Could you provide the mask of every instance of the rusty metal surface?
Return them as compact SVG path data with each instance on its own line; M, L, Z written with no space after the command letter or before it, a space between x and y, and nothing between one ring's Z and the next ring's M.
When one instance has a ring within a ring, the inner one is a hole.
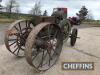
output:
M28 37L27 40L25 47L26 47L25 54L26 60L27 60L29 64L33 66L32 59L31 60L32 56L32 51L31 50L27 50L32 47L32 43L30 43L30 41L35 42L36 35L38 34L41 29L51 23L47 22L45 23L41 23L36 26L31 32Z
M42 22L46 22L55 23L55 17L51 16L43 16L41 17L40 17Z
M24 25L20 23L24 23L29 20L18 20L18 21L16 21L10 25L10 27L8 28L8 30L6 30L6 32L5 32L5 38L4 41L5 41L5 45L6 47L11 53L14 54L14 55L19 56L21 57L24 56L24 53L22 51L23 55L18 55L18 54L15 54L15 51L17 51L18 50L18 53L19 53L20 50L19 49L22 49L21 46L19 45L19 42L20 42L20 35L23 30L24 32L23 34L25 34L25 31L26 29L25 28L23 29L21 28L22 26L25 27L26 25L25 24ZM14 48L13 47L19 47L15 49L15 51L14 51ZM10 44L10 42L13 42L12 45ZM16 44L16 46L13 46L14 44ZM19 29L17 28L20 25ZM16 40L16 42L13 42L14 41ZM27 29L28 27L26 27ZM21 30L19 31L19 30ZM13 39L15 39L13 40ZM21 28L21 29L20 29ZM17 30L16 29L17 29ZM11 46L10 45L11 45ZM13 46L13 47L12 47Z
M42 22L46 22L55 23L55 17L51 16L34 16L31 20L33 23L37 25L38 24Z
M32 60L32 48L34 46L36 38L38 34L45 27L52 24L52 23L49 22L40 23L40 24L36 25L36 27L30 33L27 39L27 41L25 46L26 49L25 49L25 56L27 61L30 65L33 66L37 71L42 71L42 70L38 69L36 66L36 65L33 64L33 60ZM62 38L59 43L60 43L60 46L58 47L59 49L58 49L59 51L58 51L59 53L57 59L59 58L59 55L61 51L63 40L62 36L59 36L60 38ZM56 63L56 61L53 64L52 66L50 66L48 69L51 68ZM60 28L57 26L59 30L61 31ZM48 46L48 48L52 46ZM45 69L43 71L47 70L47 69ZM63 33L60 33L60 35ZM62 42L61 42L62 41ZM49 44L50 45L50 44ZM60 47L60 48L59 47Z

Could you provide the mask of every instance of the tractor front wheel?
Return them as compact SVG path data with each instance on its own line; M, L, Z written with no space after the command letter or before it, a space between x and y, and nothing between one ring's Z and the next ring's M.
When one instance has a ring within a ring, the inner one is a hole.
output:
M78 29L76 28L75 27L72 31L72 33L70 37L70 45L73 46L75 45L78 33Z

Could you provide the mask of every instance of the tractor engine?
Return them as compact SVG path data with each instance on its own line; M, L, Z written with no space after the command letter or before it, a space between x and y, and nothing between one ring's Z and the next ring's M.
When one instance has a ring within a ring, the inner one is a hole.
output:
M61 20L66 19L67 19L67 8L54 8L53 10L53 14L50 16L54 16L56 19L56 23L59 23Z

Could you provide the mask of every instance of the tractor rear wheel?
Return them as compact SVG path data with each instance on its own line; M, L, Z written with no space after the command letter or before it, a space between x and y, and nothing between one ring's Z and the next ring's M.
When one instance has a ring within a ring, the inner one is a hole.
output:
M5 45L8 50L13 54L16 56L21 57L25 56L24 55L25 46L26 40L33 27L34 27L32 23L28 20L18 20L16 21L10 25L10 26L6 32L5 37Z
M25 54L27 62L32 66L38 71L45 71L52 67L57 61L60 55L62 49L63 41L62 33L60 29L57 25L49 23L50 22L45 22L43 23L38 24L40 25L36 25L36 26L30 33L27 39L25 47L26 48L25 50Z

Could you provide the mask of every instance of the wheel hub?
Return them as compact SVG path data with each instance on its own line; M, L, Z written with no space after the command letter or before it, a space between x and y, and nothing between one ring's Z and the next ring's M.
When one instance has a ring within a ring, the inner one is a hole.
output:
M21 46L25 46L26 40L31 30L32 29L26 29L28 30L24 30L26 31L20 35L20 44Z

